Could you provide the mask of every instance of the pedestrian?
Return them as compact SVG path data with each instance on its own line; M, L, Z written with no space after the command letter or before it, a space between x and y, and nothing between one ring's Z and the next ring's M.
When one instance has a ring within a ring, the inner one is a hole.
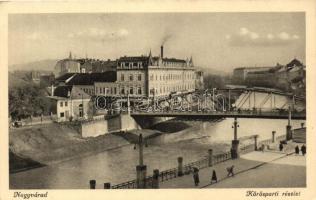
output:
M234 165L233 165L230 167L226 168L228 173L227 176L228 178L231 174L231 176L234 176L234 170L233 172L234 168Z
M217 177L216 172L214 169L212 173L211 184L215 182L216 184L217 182Z
M298 145L295 147L295 151L296 155L299 155L299 150L300 152Z
M199 169L195 167L193 169L193 177L195 185L196 186L200 185L199 184Z
M305 156L306 152L306 146L303 144L301 148L302 155Z
M279 148L279 150L282 151L283 149L283 145L280 141Z
M265 146L263 143L261 147L262 152L264 152Z

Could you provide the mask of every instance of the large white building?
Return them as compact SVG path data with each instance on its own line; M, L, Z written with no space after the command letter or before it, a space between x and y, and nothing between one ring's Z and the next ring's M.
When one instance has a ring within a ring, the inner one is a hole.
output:
M160 97L167 96L175 92L190 92L196 89L197 80L199 81L203 80L196 72L192 58L184 60L180 59L170 58L163 57L163 47L161 47L161 56L153 57L150 51L149 56L139 56L129 57L125 56L118 59L117 66L117 71L115 84L107 82L95 82L95 87L96 95L104 95L106 90L108 96L125 96L129 95L131 98L136 97Z

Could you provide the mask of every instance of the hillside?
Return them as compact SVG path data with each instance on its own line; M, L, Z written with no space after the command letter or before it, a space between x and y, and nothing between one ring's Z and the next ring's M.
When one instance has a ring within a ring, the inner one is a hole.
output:
M26 71L36 70L37 71L53 71L54 69L54 67L58 60L56 59L45 59L47 60L43 60L32 62L20 64L10 65L9 67L9 71L21 70Z

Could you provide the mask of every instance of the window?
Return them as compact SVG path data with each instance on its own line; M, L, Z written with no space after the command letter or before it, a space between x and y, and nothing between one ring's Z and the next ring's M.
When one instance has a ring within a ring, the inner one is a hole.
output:
M138 94L142 95L140 94L142 94L142 90L141 87L138 87Z
M117 92L116 87L114 87L114 94L118 93Z
M100 86L100 90L99 93L102 94L102 88Z
M106 88L104 86L103 88L103 94L107 93L106 92Z
M130 94L133 94L133 87L130 87Z
M80 104L79 107L79 117L83 117L83 104Z
M124 74L121 74L121 81L124 81Z
M64 112L61 112L60 115L60 117L64 117Z
M142 77L141 74L138 74L138 81L141 81ZM151 78L152 78L152 77L151 76Z
M131 73L129 76L129 80L132 81L133 81L133 75Z
M60 102L60 107L63 107L63 102Z
M125 94L125 89L123 88L121 88L121 94Z
M151 81L153 81L153 75L151 75L150 78Z
M68 106L68 102L66 101L65 103L65 107L67 107Z

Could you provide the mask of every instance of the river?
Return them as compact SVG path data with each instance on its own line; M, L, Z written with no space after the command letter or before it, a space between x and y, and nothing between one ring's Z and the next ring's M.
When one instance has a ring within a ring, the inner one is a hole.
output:
M110 182L112 185L135 179L136 175L135 171L135 167L138 161L138 151L133 149L134 145L128 145L116 149L110 150L86 157L82 157L52 165L13 174L10 174L10 189L89 189L89 179L95 179L97 182L97 188L102 188L104 182ZM197 160L207 156L207 150L211 148L214 150L215 154L229 149L231 141L233 137L233 128L232 130L233 119L225 119L219 122L188 121L191 127L176 133L170 133L164 137L166 142L149 144L147 148L144 148L144 162L147 166L147 175L152 174L153 169L165 170L177 166L177 157L182 156L185 163ZM260 135L259 140L271 138L271 132L276 130L276 136L285 135L285 127L288 120L254 119L238 119L239 124L238 133L238 137L250 136L256 134ZM301 122L306 122L303 120L292 120L292 127L296 128L300 127Z

